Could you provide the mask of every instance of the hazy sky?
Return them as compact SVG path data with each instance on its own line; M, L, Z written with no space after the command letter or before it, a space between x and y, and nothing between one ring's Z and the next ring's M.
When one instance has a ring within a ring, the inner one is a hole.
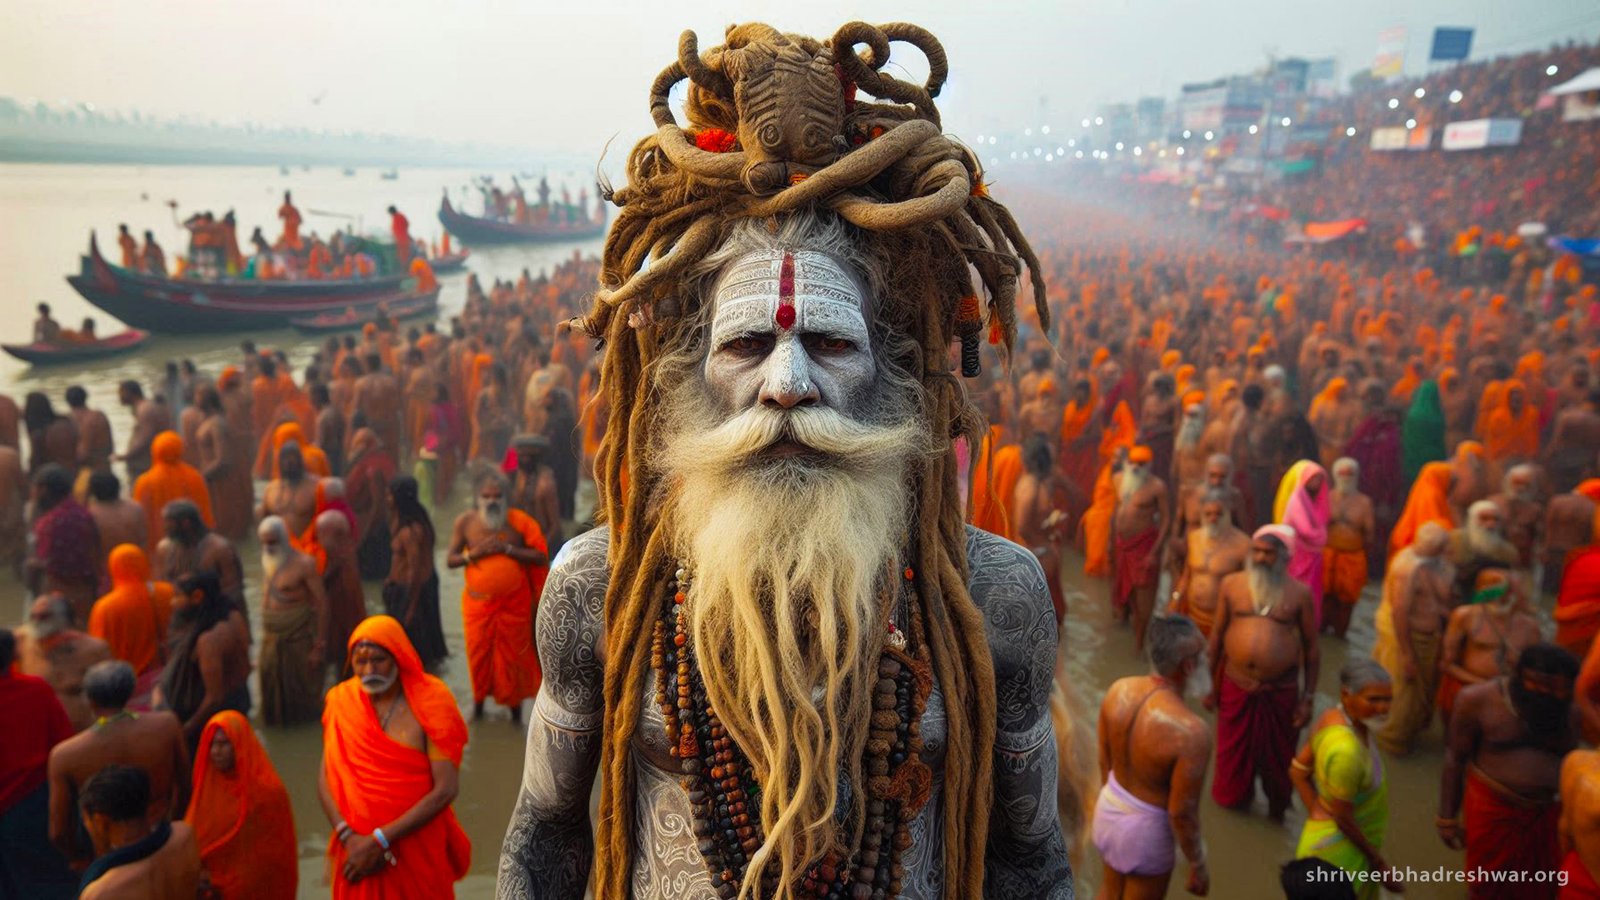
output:
M702 48L719 42L726 23L753 19L824 38L847 20L912 21L929 28L946 46L953 75L940 102L948 129L964 134L1079 119L1096 104L1151 94L1172 97L1182 83L1250 70L1270 54L1338 57L1341 82L1372 61L1378 30L1397 24L1410 27L1410 70L1423 69L1431 30L1436 25L1476 26L1474 58L1573 37L1593 41L1600 33L1600 5L1593 0L1125 0L850 2L831 0L668 3L639 0L457 0L448 3L303 0L5 0L0 5L0 95L241 121L385 132L493 144L524 144L591 155L614 133L620 137L613 154L650 129L645 96L653 76L674 58L678 33L689 27L700 33ZM907 69L922 70L920 55L907 48Z

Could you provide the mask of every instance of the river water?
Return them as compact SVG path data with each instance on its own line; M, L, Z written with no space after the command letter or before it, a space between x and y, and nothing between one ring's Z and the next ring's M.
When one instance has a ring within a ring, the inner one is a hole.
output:
M180 218L196 210L237 211L242 239L257 224L272 238L279 232L276 212L284 189L293 190L309 231L329 232L349 223L364 231L387 234L386 206L394 204L410 218L413 234L433 240L440 234L435 211L445 188L459 208L472 171L408 168L394 181L380 180L377 170L295 169L284 175L277 167L62 166L0 164L0 271L6 274L0 342L28 342L35 302L51 303L57 320L73 328L85 315L96 315L103 335L121 330L66 285L93 228L114 262L116 225L125 221L136 234L151 228L171 259L187 242L167 203L176 199ZM127 377L153 384L167 359L190 358L212 374L237 359L237 340L250 336L262 347L283 348L298 369L309 359L317 341L282 331L221 336L155 339L139 354L79 367L33 370L8 356L0 358L0 391L19 400L29 391L44 391L60 409L65 388L80 383L89 391L91 404L108 412L120 441L130 421L115 401L116 382ZM500 842L519 785L523 736L504 711L492 711L483 722L472 723L455 809L475 848L470 875L458 887L458 898L491 898ZM1255 900L1280 897L1276 866L1292 857L1303 814L1297 807L1284 827L1266 821L1262 799L1250 816L1218 808L1206 797L1200 814L1212 867L1212 898ZM1094 711L1111 681L1146 669L1133 655L1130 632L1112 624L1105 582L1082 579L1080 559L1068 558L1064 581L1075 589L1065 634L1062 662L1085 713L1081 726L1093 731ZM1391 812L1385 853L1393 863L1418 869L1458 868L1461 856L1443 847L1432 828L1442 745L1436 726L1411 759L1387 759ZM301 898L327 897L322 854L330 831L316 798L319 729L261 729L261 737L290 792L301 843ZM598 253L599 241L584 243L474 250L468 265L483 282L550 266L578 250ZM459 573L445 569L440 547L444 634L453 654L442 675L469 712L471 695L464 656ZM1337 671L1348 653L1369 651L1376 591L1369 589L1354 618L1348 642L1323 637L1319 711L1337 700ZM23 621L24 591L6 575L0 575L0 623ZM456 313L464 302L465 274L442 277L441 317ZM254 620L259 622L258 557L253 541L242 547ZM1080 865L1079 894L1091 897L1100 872L1092 849ZM1462 897L1460 889L1412 883L1407 897ZM592 185L585 173L551 171L550 182L578 187ZM438 516L441 530L465 502L459 489L448 513ZM1167 896L1180 898L1186 869L1181 863ZM371 609L380 610L377 584L366 586ZM471 191L467 208L478 211L477 194Z

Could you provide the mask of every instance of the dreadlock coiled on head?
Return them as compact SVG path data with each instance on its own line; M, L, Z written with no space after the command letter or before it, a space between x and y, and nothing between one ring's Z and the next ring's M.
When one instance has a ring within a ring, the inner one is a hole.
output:
M692 31L680 38L679 57L651 85L651 111L659 130L635 145L627 161L628 184L606 194L621 209L604 244L600 287L588 315L570 322L606 344L601 378L613 412L595 462L600 515L610 526L610 580L605 601L605 698L595 893L599 900L627 897L634 846L631 747L650 667L649 635L670 567L670 504L650 456L667 430L656 373L663 358L693 341L703 324L704 280L693 273L743 219L767 219L774 230L792 213L826 211L848 222L889 269L886 295L872 298L875 325L907 340L916 349L904 367L921 385L922 403L937 446L911 473L910 563L918 572L920 610L930 657L949 717L944 780L945 808L962 814L944 816L944 863L950 897L981 897L996 723L994 674L982 618L967 588L966 540L953 440L964 434L975 444L981 419L949 368L950 346L960 330L976 328L973 297L982 298L987 322L1007 353L1014 342L1018 278L1026 264L1041 324L1049 328L1044 286L1035 258L1008 211L987 196L975 155L941 132L933 101L949 70L943 49L930 33L904 22L875 27L856 21L824 43L757 23L729 28L724 45L702 52ZM931 78L922 86L884 75L890 42L909 42L928 57ZM688 79L687 129L677 124L667 100L673 85Z

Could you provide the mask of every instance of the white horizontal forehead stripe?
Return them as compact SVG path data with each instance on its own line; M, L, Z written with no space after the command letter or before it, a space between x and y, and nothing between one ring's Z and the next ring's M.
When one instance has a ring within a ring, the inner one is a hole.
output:
M759 250L743 255L729 265L718 287L713 325L713 341L718 342L731 334L774 330L779 299L780 279L784 250ZM851 276L832 258L814 251L794 251L796 326L803 331L843 331L857 337L867 333L860 292Z

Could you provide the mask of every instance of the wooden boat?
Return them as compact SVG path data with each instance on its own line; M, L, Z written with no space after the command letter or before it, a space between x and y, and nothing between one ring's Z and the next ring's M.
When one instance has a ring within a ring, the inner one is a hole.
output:
M36 366L63 364L82 363L134 352L147 343L150 337L149 333L135 328L91 342L58 344L32 343L24 345L8 344L0 345L1 349L18 359Z
M359 307L350 307L339 313L324 313L314 317L291 319L290 324L296 331L308 334L322 334L355 330L386 315L399 320L413 319L437 314L439 290L414 295L377 305L366 305Z
M324 313L339 314L349 307L375 306L382 301L394 302L410 295L408 275L396 274L357 279L263 281L226 279L217 281L179 280L133 272L113 265L104 259L92 234L89 253L81 259L80 273L66 277L70 285L92 304L129 325L158 334L194 334L245 331L288 327L291 319L314 317Z
M525 224L473 216L454 210L447 193L442 200L439 215L440 222L452 235L465 244L487 245L525 243L544 243L585 240L601 236L606 228L604 201L600 201L596 214L575 222L546 222Z
M464 270L469 253L464 251L445 255L428 259L429 264L435 275L453 273Z

